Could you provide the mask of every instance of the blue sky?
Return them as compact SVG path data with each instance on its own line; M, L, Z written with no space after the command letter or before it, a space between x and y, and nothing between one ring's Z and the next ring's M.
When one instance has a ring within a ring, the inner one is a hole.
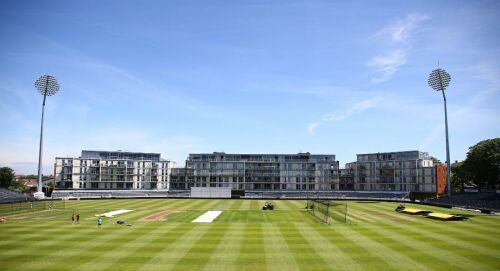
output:
M469 147L481 140L498 137L500 133L500 1L71 1L0 1L0 128L0 166L11 166L19 174L36 173L42 97L35 90L34 81L43 74L55 75L61 86L58 94L48 99L45 117L44 174L51 174L55 156L78 156L82 149L158 152L164 157L182 164L188 153L220 151L242 153L292 153L303 152L336 154L342 165L355 159L357 153L397 151L419 149L445 161L443 97L427 85L427 77L438 64L452 75L452 80L447 91L452 160L464 160Z

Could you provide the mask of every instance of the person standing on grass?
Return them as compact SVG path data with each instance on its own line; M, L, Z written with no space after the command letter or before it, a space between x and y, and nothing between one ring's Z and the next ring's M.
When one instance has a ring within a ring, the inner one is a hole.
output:
M72 226L74 224L75 220L75 212L73 212L71 217L72 221Z
M79 224L80 222L79 223L80 219L80 216L78 212L76 215L76 223Z
M99 216L97 221L98 227L99 228L101 228L101 226L103 222L103 220L101 216Z

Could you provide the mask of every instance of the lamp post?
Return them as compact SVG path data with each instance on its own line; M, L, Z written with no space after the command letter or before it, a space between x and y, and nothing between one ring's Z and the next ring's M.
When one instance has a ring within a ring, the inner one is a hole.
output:
M434 90L442 92L444 102L445 124L446 142L447 176L448 195L451 196L452 192L451 179L451 166L450 159L449 142L448 129L447 110L447 106L446 99L445 90L448 86L451 80L450 75L443 69L438 68L432 71L428 79L428 83Z
M34 196L37 198L44 198L44 194L42 191L42 164L43 142L43 134L44 112L45 104L47 96L51 96L55 94L59 89L59 85L55 77L48 75L42 75L37 81L36 79L35 85L39 92L43 95L42 114L41 122L40 139L39 151L38 174L38 184L37 191Z

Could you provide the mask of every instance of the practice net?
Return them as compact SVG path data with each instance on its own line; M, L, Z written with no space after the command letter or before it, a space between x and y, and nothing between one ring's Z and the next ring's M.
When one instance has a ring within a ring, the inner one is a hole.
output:
M307 199L306 208L308 212L312 215L316 217L325 223L328 224L332 223L333 221L343 223L348 223L348 213L347 204L343 203L337 203L332 200L318 199L319 198L312 199Z

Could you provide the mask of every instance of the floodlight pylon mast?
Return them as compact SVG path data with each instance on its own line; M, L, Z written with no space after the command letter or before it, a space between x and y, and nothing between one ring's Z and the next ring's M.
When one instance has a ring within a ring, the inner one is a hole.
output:
M44 94L43 99L42 109L41 122L39 149L39 153L38 172L38 179L37 192L42 192L42 164L43 144L43 133L44 115L44 111L46 98L46 94Z
M39 150L38 173L38 178L37 193L42 193L43 197L42 185L43 187L42 180L42 167L43 145L43 137L44 115L44 110L47 96L51 96L55 94L59 89L59 85L55 77L48 75L42 75L35 83L35 85L39 91L43 95L42 112L41 120L40 139Z
M451 163L450 159L449 140L448 126L447 109L447 101L445 93L445 90L442 84L441 75L440 78L440 85L441 85L444 104L445 122L445 127L446 145L446 149L447 169L447 180L448 190L448 194L450 197L452 193L451 174Z
M452 195L451 172L450 152L449 147L448 119L447 118L447 101L445 93L445 90L449 84L451 78L449 74L445 70L438 68L431 72L430 77L429 75L428 83L431 87L437 91L441 91L443 96L444 105L445 121L446 150L447 175L447 179L448 195L450 196Z

